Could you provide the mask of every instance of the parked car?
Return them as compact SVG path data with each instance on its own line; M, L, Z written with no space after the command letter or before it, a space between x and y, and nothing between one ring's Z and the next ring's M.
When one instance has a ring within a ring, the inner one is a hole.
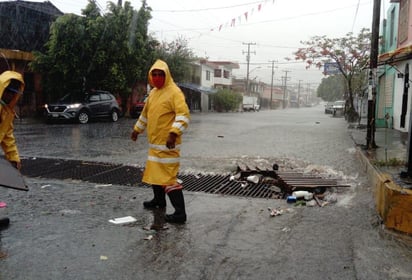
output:
M143 109L147 99L148 95L149 94L145 94L141 99L131 105L129 112L131 117L135 118L139 117L139 116Z
M333 112L332 111L333 116L335 116L339 114L339 115L343 115L343 114L345 107L345 101L343 100L339 100L341 101L335 101L333 104L332 108Z
M45 112L48 123L55 120L69 120L76 121L82 124L88 123L90 119L103 118L107 118L114 122L116 122L121 114L121 111L118 103L114 96L109 91L95 90L89 93L70 93L59 99L56 103L46 104L45 107Z
M332 114L333 112L333 107L332 109L334 102L327 102L325 105L325 114Z

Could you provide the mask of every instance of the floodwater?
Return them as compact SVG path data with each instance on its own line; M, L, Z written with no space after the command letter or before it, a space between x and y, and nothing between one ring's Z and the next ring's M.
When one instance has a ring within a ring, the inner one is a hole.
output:
M189 128L183 136L182 155L182 170L194 168L200 171L227 171L232 162L243 157L264 158L272 161L284 158L297 161L304 161L309 164L324 166L347 173L356 173L356 169L352 169L351 159L354 152L353 142L347 135L347 123L341 118L334 118L323 113L323 108L320 104L318 107L242 113L193 113ZM140 135L137 142L130 141L130 136L135 120L130 118L122 118L117 123L105 122L95 122L84 125L74 124L55 124L47 125L41 122L32 122L25 120L16 123L16 136L20 152L22 156L50 157L80 159L129 164L144 164L147 152L147 140L145 134Z
M318 173L326 177L338 178L352 187L336 191L337 203L322 207L295 207L280 199L263 199L243 198L184 191L188 221L185 225L166 225L166 229L158 231L146 230L147 226L157 223L156 213L143 209L141 202L152 196L150 189L124 186L105 186L71 180L50 180L46 178L28 178L29 193L0 188L0 199L7 202L11 226L1 232L0 247L0 279L252 279L409 279L412 274L412 250L408 244L382 228L374 208L373 194L355 155L354 144L349 135L346 120L325 115L322 106L317 107L244 113L227 113L193 114L190 127L183 138L181 171L230 173L236 169L236 161L244 159L277 163L282 168ZM84 125L72 124L56 124L48 125L30 120L23 120L16 124L16 137L22 157L51 157L144 165L147 151L146 137L142 134L137 143L130 140L130 133L135 120L124 118L117 123L101 122ZM114 225L108 222L112 218L135 216L136 222L125 225ZM268 207L285 210L282 215L274 217L269 216ZM167 212L174 211L169 203Z

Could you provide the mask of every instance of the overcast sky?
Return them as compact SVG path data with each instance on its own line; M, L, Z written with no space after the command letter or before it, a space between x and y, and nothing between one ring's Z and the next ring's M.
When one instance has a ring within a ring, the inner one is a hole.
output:
M344 37L349 31L357 35L361 28L372 28L373 0L263 0L259 1L247 0L229 0L223 1L211 0L205 1L183 0L147 0L147 4L153 9L149 30L160 41L170 41L180 37L186 38L196 55L213 60L233 61L240 64L241 69L234 72L237 77L246 77L246 60L248 45L250 49L250 64L249 69L250 79L255 79L270 83L271 77L271 61L275 60L275 84L280 84L281 77L287 74L290 79L288 83L297 83L300 79L303 84L318 84L323 76L320 70L314 69L306 70L304 63L286 62L285 57L293 58L293 53L301 46L300 41L307 40L312 36L323 35L333 38ZM87 5L87 0L50 0L55 6L63 12L80 14L82 9ZM381 0L381 19L386 16L386 10L389 6L389 0ZM141 7L141 0L131 0L132 6L137 10ZM98 5L104 11L106 7L106 0L97 0Z

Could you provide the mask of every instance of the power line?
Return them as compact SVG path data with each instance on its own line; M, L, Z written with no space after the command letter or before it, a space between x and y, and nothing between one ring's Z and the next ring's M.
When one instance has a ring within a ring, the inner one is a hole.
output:
M358 0L358 4L357 5L355 14L352 26L352 33L353 31L356 20L359 8L360 0Z
M218 10L229 9L239 7L251 5L259 3L263 3L266 1L257 1L253 2L249 2L249 3L235 5L218 7L206 8L195 9L181 10L155 10L152 12L164 12L179 13L194 12L209 11L214 10Z

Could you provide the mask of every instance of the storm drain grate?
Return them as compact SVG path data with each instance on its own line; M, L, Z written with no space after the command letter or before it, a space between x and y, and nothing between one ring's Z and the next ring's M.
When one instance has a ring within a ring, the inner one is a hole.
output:
M85 181L102 184L109 184L133 186L148 186L141 182L143 170L143 167L128 166L117 164L85 161L47 158L24 158L22 161L22 169L21 171L24 176L57 179L71 179ZM245 184L241 182L231 180L229 175L190 174L189 174L179 174L178 176L183 182L185 191L201 192L224 195L228 195L259 198L271 198L277 194L271 189L271 185L263 183L253 184Z
M22 160L22 174L28 177L35 177L59 179L63 180L68 179L86 181L103 184L112 184L136 186L141 182L142 168L109 163L93 162L77 160L54 159L48 158L27 158Z

